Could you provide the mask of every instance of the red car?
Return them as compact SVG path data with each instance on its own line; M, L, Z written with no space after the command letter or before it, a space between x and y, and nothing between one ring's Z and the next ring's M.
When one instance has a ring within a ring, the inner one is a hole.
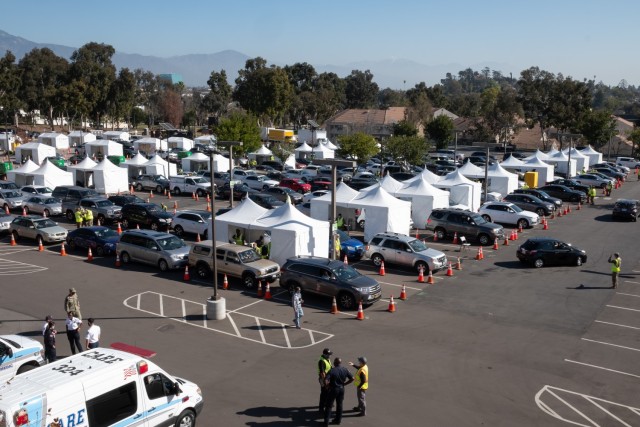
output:
M296 192L304 194L311 191L311 185L302 181L298 178L285 178L280 181L279 186L289 188Z

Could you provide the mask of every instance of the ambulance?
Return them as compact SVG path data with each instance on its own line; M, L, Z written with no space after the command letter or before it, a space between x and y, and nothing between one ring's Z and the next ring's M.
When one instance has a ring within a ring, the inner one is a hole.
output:
M129 353L113 349L99 348L80 353L24 373L0 384L0 427L77 427L138 426L142 427L165 426L188 427L195 426L196 417L203 409L203 397L200 389L196 384L170 375L150 361Z
M44 364L44 350L42 344L35 340L30 338L18 335L2 335L0 338L0 383L13 377L38 367Z

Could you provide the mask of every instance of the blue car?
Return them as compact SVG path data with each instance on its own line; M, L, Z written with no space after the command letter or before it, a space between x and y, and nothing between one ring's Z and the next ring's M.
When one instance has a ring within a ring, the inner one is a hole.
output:
M337 232L339 236L341 245L341 258L342 260L346 254L348 259L355 260L359 260L364 254L365 249L364 244L360 241L356 239L351 237L345 232L339 229Z
M91 248L93 255L101 256L105 255L114 254L116 249L116 245L119 240L119 234L115 231L107 227L101 226L92 226L90 227L79 228L69 232L66 239L67 244L70 250L83 249Z

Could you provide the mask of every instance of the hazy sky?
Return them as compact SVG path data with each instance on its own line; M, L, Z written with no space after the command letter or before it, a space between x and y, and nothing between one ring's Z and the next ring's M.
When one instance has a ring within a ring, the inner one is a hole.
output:
M329 64L341 65L364 60L407 59L431 66L457 64L450 71L455 74L460 68L488 62L497 64L492 68L517 77L520 71L534 65L546 70L580 79L587 78L615 85L623 79L634 85L639 85L640 56L636 50L640 35L640 0L540 0L536 1L464 0L399 0L393 1L325 0L320 2L285 0L179 1L151 0L112 0L104 2L81 0L2 0L0 29L32 41L78 47L90 41L108 43L118 51L166 57L190 53L213 53L228 49L238 51L252 57L261 56L270 63L289 64L307 62L314 65Z

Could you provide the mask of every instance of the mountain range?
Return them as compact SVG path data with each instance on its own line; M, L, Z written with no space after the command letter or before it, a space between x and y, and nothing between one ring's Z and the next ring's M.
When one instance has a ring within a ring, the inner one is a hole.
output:
M205 86L212 71L225 70L232 86L239 70L244 69L246 61L251 57L234 50L226 50L215 53L207 54L190 54L168 57L162 57L116 52L112 60L117 69L126 67L132 70L141 68L157 74L172 73L180 74L183 78L185 85L193 87ZM403 90L411 88L416 84L424 82L429 86L437 83L449 73L457 75L460 70L471 68L478 71L486 67L508 74L505 70L513 69L509 64L487 63L468 65L455 64L429 65L406 59L389 59L385 60L354 62L340 65L334 64L312 64L318 73L332 72L341 77L349 75L352 70L370 70L380 89L389 87L393 89ZM27 53L35 48L49 48L57 55L68 60L77 48L54 44L33 42L0 30L0 55L4 56L8 49L15 55L18 61ZM303 60L294 60L287 64L275 64L280 66L292 65ZM102 43L98 39L94 42Z

